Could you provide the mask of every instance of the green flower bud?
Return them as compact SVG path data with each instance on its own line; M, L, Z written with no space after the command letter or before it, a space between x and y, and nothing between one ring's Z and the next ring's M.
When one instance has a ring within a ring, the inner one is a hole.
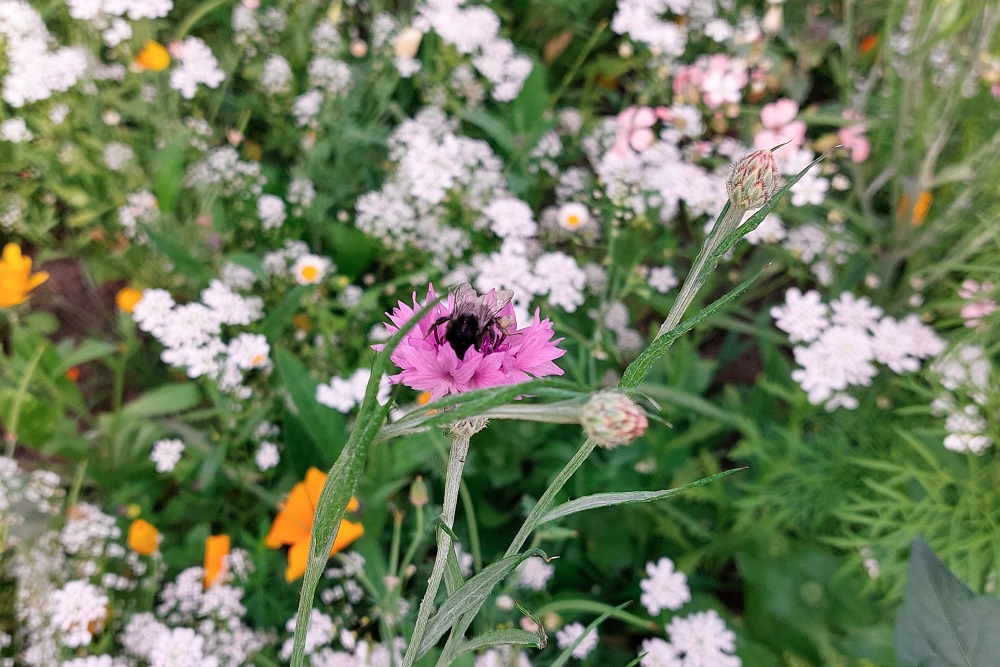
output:
M625 394L613 391L602 391L593 395L583 407L581 421L585 433L602 447L611 448L630 443L644 433L648 426L648 420L643 409Z
M759 150L750 154L734 165L726 183L728 196L733 205L745 209L759 208L764 205L775 193L780 187L780 178L778 168L770 150Z

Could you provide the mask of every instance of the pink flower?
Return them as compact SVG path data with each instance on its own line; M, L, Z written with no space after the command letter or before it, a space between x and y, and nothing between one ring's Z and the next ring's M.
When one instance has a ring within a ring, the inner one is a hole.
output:
M742 97L742 89L748 84L748 75L745 62L738 59L731 59L723 54L716 54L707 59L708 69L699 84L703 97L704 103L711 108L716 108L726 103L738 103Z
M549 319L541 320L537 310L532 324L520 329L516 328L515 312L510 301L502 305L494 289L487 294L475 297L475 306L461 310L472 314L478 329L486 328L486 334L459 354L448 340L456 305L456 293L450 294L447 301L438 304L407 334L393 351L390 358L402 371L389 379L420 391L429 391L432 401L449 394L476 389L515 384L539 377L564 374L554 361L566 352L556 346L562 339L552 340L553 330ZM392 323L386 325L391 335L409 321L422 306L414 293L412 306L400 301L395 310L387 315ZM436 298L433 286L429 286L424 304ZM482 322L482 313L492 314L490 321ZM375 345L374 349L381 350L384 345Z
M657 117L653 109L649 107L643 107L631 106L622 111L617 117L618 129L613 148L614 152L623 155L628 153L630 147L636 151L641 152L650 146L655 141L655 136L651 128L655 124Z
M800 106L793 100L785 98L764 106L761 111L761 120L765 129L758 132L754 138L754 146L759 150L768 150L782 144L788 143L775 153L790 148L796 148L802 145L805 139L806 127L805 122L794 120Z
M980 284L973 280L967 279L962 284L957 293L961 298L971 302L963 306L960 310L960 315L965 321L965 326L971 328L979 327L982 323L982 319L996 312L999 306L995 299L987 297L983 298L983 295L991 293L994 289L994 285L988 281Z
M867 125L863 123L843 127L838 133L838 140L851 154L851 158L854 163L860 163L866 160L870 153L871 149L870 141L863 135L867 129ZM857 116L849 110L845 110L842 115L845 118L851 119Z

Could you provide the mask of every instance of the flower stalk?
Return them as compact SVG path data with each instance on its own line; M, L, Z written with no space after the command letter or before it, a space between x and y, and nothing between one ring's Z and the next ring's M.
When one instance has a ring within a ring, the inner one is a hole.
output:
M437 534L437 552L428 585L418 610L418 614L403 662L403 667L412 667L418 656L419 649L434 607L434 602L443 579L453 542L450 532L453 527L464 467L468 453L471 437L486 426L488 420L481 418L460 421L451 428L452 442L447 465L442 513L441 517L442 523L447 529L440 529Z

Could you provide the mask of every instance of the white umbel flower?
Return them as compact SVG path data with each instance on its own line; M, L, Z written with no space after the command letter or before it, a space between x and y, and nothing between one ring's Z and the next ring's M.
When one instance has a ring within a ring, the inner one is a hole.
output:
M675 570L674 561L665 557L660 559L656 563L650 562L646 564L646 570L648 577L640 582L641 594L640 601L650 615L656 615L665 609L675 611L691 600L691 594L688 586L686 574Z
M163 439L154 443L150 456L150 458L155 464L157 472L162 473L171 473L179 461L185 448L184 444L181 440L175 439Z

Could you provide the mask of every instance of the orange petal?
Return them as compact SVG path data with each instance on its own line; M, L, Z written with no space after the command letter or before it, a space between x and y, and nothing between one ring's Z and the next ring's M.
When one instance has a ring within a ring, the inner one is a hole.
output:
M26 285L25 291L29 291L42 284L49 278L49 274L43 270L30 276Z
M4 247L2 253L2 262L11 264L11 265L20 263L22 258L20 247L14 243L7 243Z
M158 550L160 539L160 533L153 525L142 519L136 519L130 526L127 536L127 542L129 547L138 553L148 556L152 554Z
M307 566L310 540L308 534L305 539L300 540L292 545L288 552L288 562L285 575L286 581L290 583L300 578L304 575Z
M224 558L230 553L231 543L230 538L227 534L209 536L206 540L204 563L204 585L206 589L213 584L223 568Z
M270 529L268 534L265 539L266 546L270 548L279 548L285 545L294 544L304 539L308 539L311 527L307 529L289 513L286 511L281 511L275 518Z
M308 487L305 482L299 482L293 487L286 500L283 511L290 513L297 522L307 531L311 530L316 507L314 501L311 499Z
M330 554L331 556L347 547L361 537L364 533L364 526L360 523L352 522L345 519L341 521L339 530Z
M304 482L306 490L314 512L318 504L319 497L327 478L327 474L312 466L306 473L306 477Z
M350 512L354 512L358 511L359 507L359 502L356 497L352 497L347 506L346 511Z

